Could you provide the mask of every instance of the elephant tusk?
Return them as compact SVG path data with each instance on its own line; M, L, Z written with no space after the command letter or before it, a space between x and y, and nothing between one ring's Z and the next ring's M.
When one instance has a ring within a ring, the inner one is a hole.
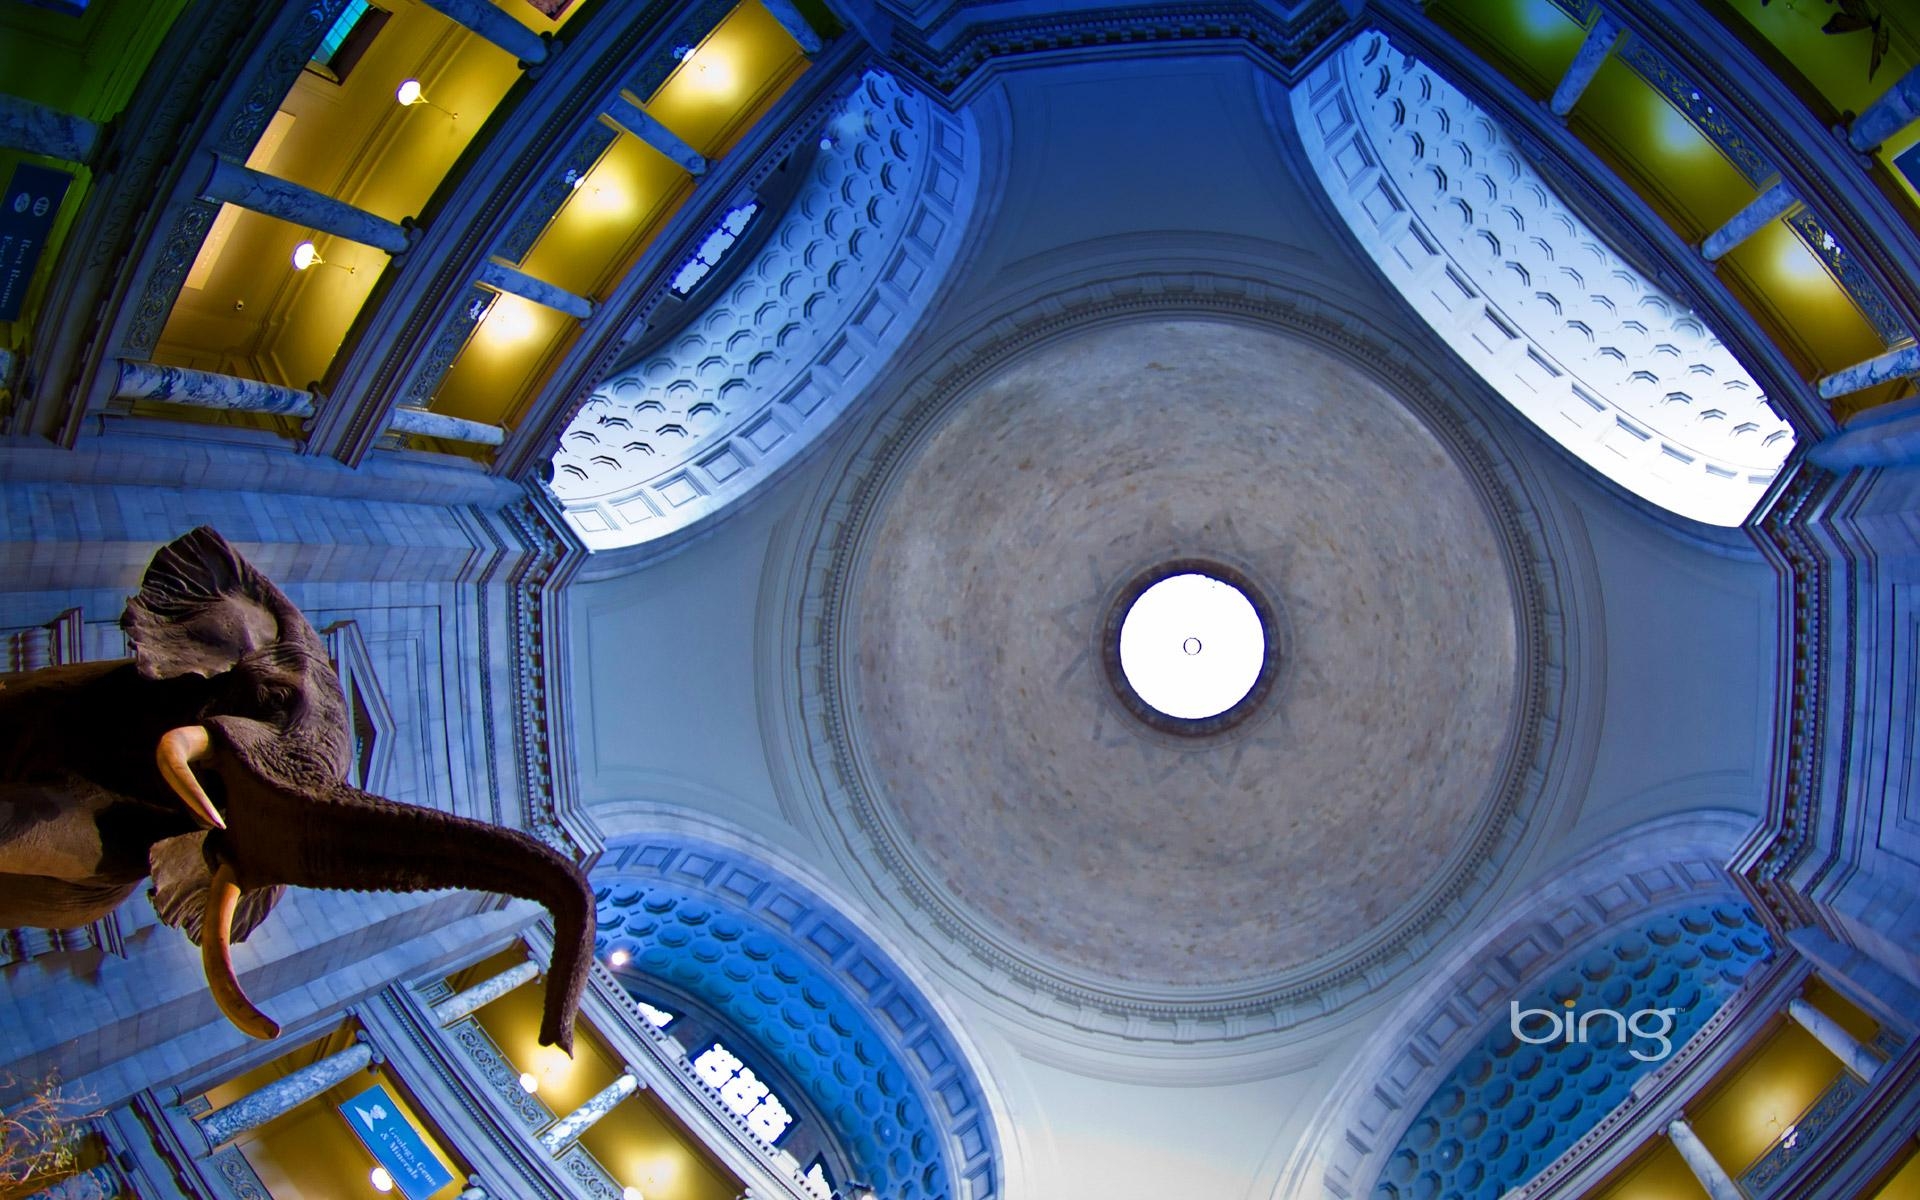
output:
M231 961L231 925L241 893L230 866L223 862L217 869L210 884L202 917L201 943L203 970L217 1007L240 1030L256 1038L267 1040L279 1036L280 1026L251 1003L239 983Z
M156 756L161 774L177 796L203 825L224 830L226 823L201 786L190 766L191 762L204 760L211 751L210 735L204 725L176 727L159 738Z

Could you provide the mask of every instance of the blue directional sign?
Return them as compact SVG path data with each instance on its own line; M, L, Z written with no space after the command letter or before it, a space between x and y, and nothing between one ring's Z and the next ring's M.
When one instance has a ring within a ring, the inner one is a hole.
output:
M349 1125L367 1148L392 1177L397 1190L408 1200L425 1200L454 1180L382 1085L374 1085L343 1103L339 1109Z
M18 320L28 289L73 176L65 171L25 163L17 165L0 200L0 321Z

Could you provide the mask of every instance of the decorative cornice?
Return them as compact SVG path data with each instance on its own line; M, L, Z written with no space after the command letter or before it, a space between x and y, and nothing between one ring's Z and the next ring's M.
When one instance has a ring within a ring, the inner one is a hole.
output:
M1760 546L1780 574L1788 670L1774 775L1760 827L1734 858L1733 871L1776 933L1820 922L1817 911L1790 877L1812 851L1823 796L1845 796L1846 761L1836 764L1843 780L1831 784L1828 779L1829 700L1851 694L1851 662L1847 661L1840 681L1830 681L1834 613L1831 593L1839 566L1809 527L1831 500L1838 481L1834 476L1805 466L1797 472L1756 527ZM1847 594L1847 613L1837 635L1845 639L1852 627L1853 589L1841 581ZM1836 714L1843 727L1843 746L1852 733L1850 705ZM1836 822L1844 821L1844 806L1835 803L1829 816Z
M1137 51L1140 47L1170 43L1221 44L1240 46L1260 59L1282 81L1292 85L1302 69L1349 21L1340 4L1313 0L1292 13L1277 12L1276 6L1234 2L1187 5L1164 4L1080 10L969 25L950 43L937 48L919 31L902 27L891 50L899 65L944 95L953 96L972 88L981 72L1022 55Z
M909 913L916 909L945 939L1005 981L995 989L1018 1003L1087 1030L1150 1040L1208 1041L1286 1028L1363 997L1430 949L1498 876L1546 785L1565 681L1553 664L1565 662L1566 612L1538 513L1521 481L1476 417L1445 401L1439 382L1355 318L1324 303L1249 280L1185 275L1136 277L1075 288L1003 317L938 362L870 433L832 495L823 499L802 602L798 721L810 732L804 769L870 881ZM1502 545L1520 618L1519 693L1505 757L1480 822L1417 909L1366 940L1278 977L1202 991L1151 988L1075 976L1025 954L961 906L920 862L887 809L867 788L845 700L841 638L862 545L893 479L949 408L997 366L1039 344L1097 323L1177 316L1216 317L1289 331L1366 368L1417 414L1453 456L1481 493Z
M506 581L514 689L509 708L514 720L513 734L526 800L523 827L577 858L587 859L598 849L586 835L574 809L571 780L555 761L566 749L557 744L556 729L565 727L556 717L563 698L548 669L565 661L564 641L558 627L564 608L564 591L586 554L561 530L542 503L531 496L502 510L502 519L527 553ZM490 690L490 672L482 671L483 689ZM490 701L484 706L489 717L495 709Z

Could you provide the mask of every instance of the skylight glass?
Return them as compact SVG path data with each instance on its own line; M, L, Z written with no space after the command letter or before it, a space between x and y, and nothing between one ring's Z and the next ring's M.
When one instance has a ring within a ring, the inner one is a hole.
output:
M760 205L756 202L750 202L732 210L709 232L695 252L674 276L671 285L676 294L686 296L717 266L758 212Z
M1234 586L1202 573L1172 575L1145 589L1130 607L1119 632L1119 655L1123 674L1143 702L1167 716L1190 720L1206 719L1226 712L1248 695L1260 677L1267 649L1261 619L1248 597Z
M757 1075L720 1042L716 1041L693 1061L694 1070L702 1080L718 1091L723 1101L731 1110L745 1119L749 1128L769 1144L776 1142L793 1122L792 1113Z

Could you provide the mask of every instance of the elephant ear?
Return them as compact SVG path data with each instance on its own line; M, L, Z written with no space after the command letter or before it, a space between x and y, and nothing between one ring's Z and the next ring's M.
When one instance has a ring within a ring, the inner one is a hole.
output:
M151 561L137 594L130 598L121 623L132 644L138 671L147 678L164 679L190 674L211 677L227 672L250 651L281 641L317 643L317 636L287 598L211 528L200 527L161 548Z
M201 941L204 909L213 875L207 860L205 845L209 830L163 839L149 848L153 906L162 923L181 929L196 945ZM232 941L242 941L265 919L286 889L278 884L242 893L232 923Z

